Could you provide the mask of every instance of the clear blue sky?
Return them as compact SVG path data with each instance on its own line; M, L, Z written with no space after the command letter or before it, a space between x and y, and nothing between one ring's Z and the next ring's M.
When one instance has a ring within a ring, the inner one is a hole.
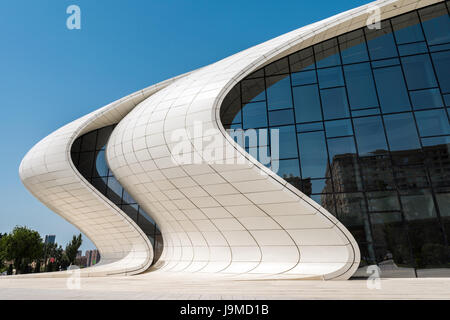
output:
M123 96L163 80L214 62L254 45L295 29L369 2L368 0L191 0L3 0L0 4L0 102L1 106L0 147L0 165L2 177L0 184L0 232L10 232L15 225L25 225L40 232L42 236L46 234L56 234L57 242L64 245L78 230L48 209L28 193L18 177L18 168L21 160L28 150L41 139L65 124ZM82 14L82 30L71 30L66 29L66 8L73 3L81 7ZM95 247L88 239L83 245L83 250Z

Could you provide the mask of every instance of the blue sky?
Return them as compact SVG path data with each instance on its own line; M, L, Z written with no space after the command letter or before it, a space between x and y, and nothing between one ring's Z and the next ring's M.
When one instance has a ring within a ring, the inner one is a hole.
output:
M42 236L46 234L56 234L58 243L65 245L78 230L36 200L23 186L18 176L18 168L21 160L28 150L41 139L65 124L128 94L163 80L208 64L287 32L369 2L368 0L232 0L158 0L3 0L0 4L0 99L2 116L0 130L0 165L2 176L0 184L0 232L10 232L15 225L25 225L40 232ZM79 5L82 13L82 30L68 30L66 26L66 8L71 4ZM85 238L82 250L94 248L93 244Z

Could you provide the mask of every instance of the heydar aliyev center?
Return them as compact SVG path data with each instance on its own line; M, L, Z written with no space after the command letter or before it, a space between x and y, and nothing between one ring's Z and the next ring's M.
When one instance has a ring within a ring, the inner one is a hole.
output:
M21 163L19 176L30 192L50 209L77 227L93 241L101 253L101 264L81 271L87 276L132 275L147 272L224 274L255 278L318 279L349 279L360 268L370 265L388 265L404 275L418 278L434 272L450 276L450 34L449 1L423 0L380 0L285 34L210 65L151 86L112 103L68 124L46 137L30 150Z

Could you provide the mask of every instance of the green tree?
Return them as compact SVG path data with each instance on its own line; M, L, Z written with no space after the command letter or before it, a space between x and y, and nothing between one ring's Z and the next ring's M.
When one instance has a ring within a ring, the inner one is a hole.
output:
M37 231L31 230L26 227L22 227L16 226L11 234L1 237L3 255L6 260L12 260L17 273L25 273L29 270L28 264L35 260L42 258L43 246L42 239Z
M4 259L5 261L5 241L2 241L2 238L5 238L6 234L4 234L0 233L0 272L3 272L5 268Z
M80 234L77 236L74 235L72 239L67 245L65 249L65 253L69 264L74 264L76 259L77 253L82 244L82 235Z
M56 243L49 243L45 245L44 246L44 255L45 271L48 272L59 271L59 267L63 264L64 254L63 248Z

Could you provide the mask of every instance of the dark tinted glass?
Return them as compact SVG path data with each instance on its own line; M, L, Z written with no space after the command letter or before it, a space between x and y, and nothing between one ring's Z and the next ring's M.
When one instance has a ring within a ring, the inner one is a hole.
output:
M405 57L401 58L402 63L408 88L409 90L421 89L425 88L436 87L437 83L434 74L433 68L429 57L426 53L425 55L417 55Z
M95 130L84 135L75 140L72 147L71 153L74 163L79 171L99 192L105 196L133 220L141 226L148 237L154 248L154 263L158 260L162 252L163 240L156 225L144 210L138 206L136 202L123 188L108 168L105 156L105 146L115 126L115 125L110 126ZM86 150L80 153L80 149Z
M261 115L255 110L246 115L261 128L271 127L280 130L281 136L270 147L272 155L271 168L292 185L333 214L343 223L357 240L361 253L361 266L378 263L397 264L396 275L410 277L427 275L427 268L439 268L430 272L438 274L449 269L448 240L450 236L450 136L449 120L450 92L450 30L448 14L443 3L421 9L413 11L381 22L381 29L361 28L288 55L289 72L286 57L252 74L266 82L258 90L242 88L247 100L256 98L255 91L261 96ZM270 155L260 144L253 144L247 151L259 159ZM240 113L235 110L233 115L228 117L230 126L241 127ZM231 100L239 100L240 82ZM265 104L266 88L269 108Z
M334 38L324 42L320 44L314 46L316 64L318 68L328 67L338 65L341 63L337 40Z
M363 30L360 29L355 31L348 33L339 37L339 43L341 51L342 61L343 64L353 63L365 61L369 59L365 41Z
M329 89L324 89L320 91L321 95L323 112L325 120L344 118L349 116L349 111L346 92L344 88L331 88Z
M295 111L296 121L299 123L303 122L318 121L322 120L322 115L321 111L319 91L316 85L307 85L309 86L294 87L293 90Z
M405 113L404 114L386 115L384 119L386 130L388 140L391 151L395 151L420 149L420 144L414 120L411 113Z
M391 67L381 68L373 70L377 87L378 94L380 101L381 108L384 113L406 111L410 110L410 104L406 87L400 66L393 66Z
M272 76L266 78L267 90L267 101L269 110L283 109L292 107L292 97L290 77L289 75L284 75L282 76Z
M366 155L374 153L383 153L387 151L387 146L383 127L381 117L377 116L375 117L370 117L354 119L354 125L356 137L358 144L359 155Z
M310 178L322 178L328 176L327 167L328 162L326 145L325 142L325 137L323 132L313 132L309 133L298 134L299 144L300 157L302 172L302 176Z
M369 63L364 63L360 64L353 64L355 65L344 66L344 70L345 78L349 99L351 109L360 109L379 106L378 105L377 97L376 93L375 86L372 75L372 71Z
M397 56L397 51L389 21L381 21L381 29L371 29L365 28L364 30L366 34L368 48L369 50L369 54L372 60L391 58Z

